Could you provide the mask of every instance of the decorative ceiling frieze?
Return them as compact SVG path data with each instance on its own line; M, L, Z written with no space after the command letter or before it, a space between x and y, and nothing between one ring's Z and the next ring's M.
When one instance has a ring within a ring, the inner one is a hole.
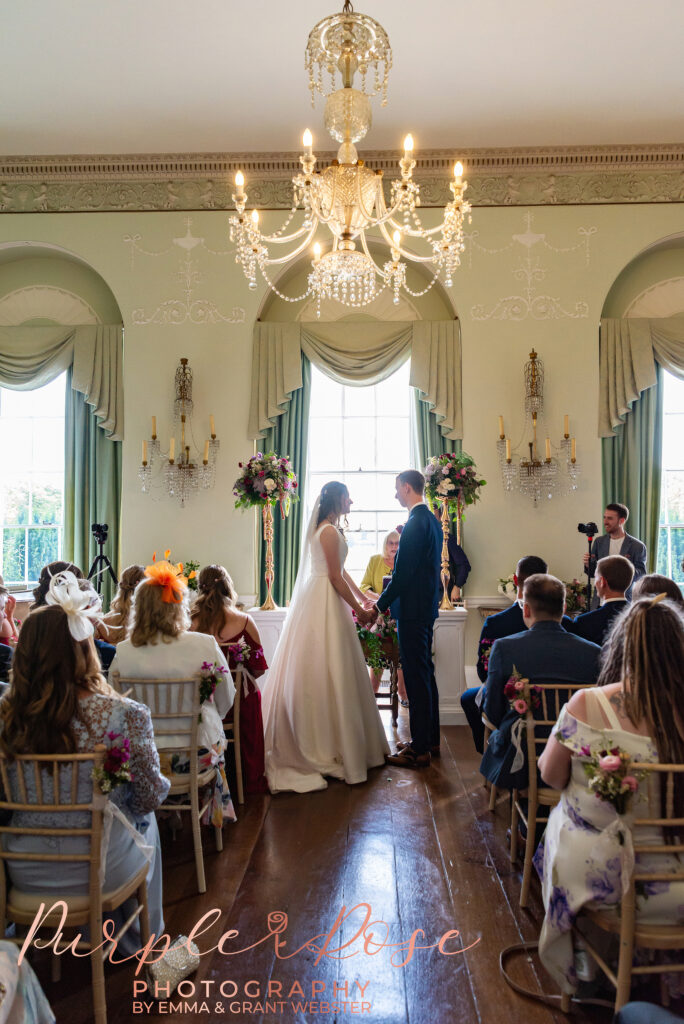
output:
M262 210L291 208L291 176L300 169L298 153L255 153L249 154L224 154L0 157L0 213L180 211L231 210L236 169L243 169L249 185L250 202ZM449 150L429 151L419 154L413 176L421 185L422 208L441 207L449 201L448 180L456 157L464 163L469 183L468 198L475 207L684 202L684 144L645 146L560 147L471 150L458 153ZM380 151L363 154L370 166L384 170L386 185L398 174L399 152ZM335 154L319 154L321 161Z

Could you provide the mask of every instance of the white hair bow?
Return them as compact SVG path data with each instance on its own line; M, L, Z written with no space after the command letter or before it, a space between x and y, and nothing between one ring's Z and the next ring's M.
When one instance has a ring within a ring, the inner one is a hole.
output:
M98 619L101 613L99 603L91 607L92 594L85 590L81 590L79 581L71 570L64 570L51 578L48 592L45 599L47 604L60 606L67 615L69 631L74 640L81 641L93 635L94 631L93 620Z

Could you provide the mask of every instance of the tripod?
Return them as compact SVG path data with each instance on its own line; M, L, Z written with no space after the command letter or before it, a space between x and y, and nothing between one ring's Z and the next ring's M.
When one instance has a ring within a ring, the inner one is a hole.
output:
M103 550L106 538L96 534L96 540L99 550L93 561L88 573L88 580L95 579L94 585L98 595L101 595L102 587L102 574L107 570L115 586L118 586L118 580L108 556L104 554Z
M592 582L593 574L591 562L591 553L592 545L594 538L593 534L586 537L588 542L589 562L585 570L588 577L586 592L586 606L588 612L591 608L592 588Z

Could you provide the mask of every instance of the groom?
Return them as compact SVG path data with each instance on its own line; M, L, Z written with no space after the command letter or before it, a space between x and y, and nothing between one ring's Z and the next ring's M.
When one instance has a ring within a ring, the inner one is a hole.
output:
M430 765L431 753L439 754L440 735L438 694L432 658L433 624L438 615L442 538L442 529L424 502L425 479L419 471L407 470L396 477L396 497L400 504L409 510L409 518L402 532L391 581L375 605L379 613L390 607L397 624L400 653L409 705L411 741L386 759L388 763L403 767L418 768Z

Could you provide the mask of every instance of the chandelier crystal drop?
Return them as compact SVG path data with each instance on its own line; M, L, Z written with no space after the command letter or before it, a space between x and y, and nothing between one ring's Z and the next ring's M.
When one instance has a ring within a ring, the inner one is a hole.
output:
M313 294L319 317L321 301L331 298L353 308L369 304L386 287L398 305L402 290L415 297L425 293L439 277L450 288L464 248L463 225L472 208L464 196L467 187L461 163L456 161L450 187L453 199L447 204L441 224L427 230L419 219L420 187L412 178L415 165L413 136L405 136L403 157L398 161L400 176L390 183L388 206L381 171L370 169L358 155L355 143L366 136L372 124L371 96L381 95L383 107L387 100L387 81L393 58L387 33L373 18L355 12L349 0L345 0L343 10L320 21L309 34L305 61L313 105L317 92L327 97L324 120L331 137L340 143L336 158L329 165L317 170L311 131L304 131L301 170L293 178L293 205L285 224L271 235L261 233L258 210L249 210L244 174L238 170L232 197L236 213L230 217L230 238L236 245L236 262L241 265L252 290L257 288L258 273L286 301L297 302ZM269 278L269 266L290 264L309 248L313 257L305 294L295 297L282 295ZM430 266L435 273L423 291L411 291L406 282L406 261ZM388 246L390 258L379 265L370 252L369 241ZM300 227L288 230L297 213L304 213Z

